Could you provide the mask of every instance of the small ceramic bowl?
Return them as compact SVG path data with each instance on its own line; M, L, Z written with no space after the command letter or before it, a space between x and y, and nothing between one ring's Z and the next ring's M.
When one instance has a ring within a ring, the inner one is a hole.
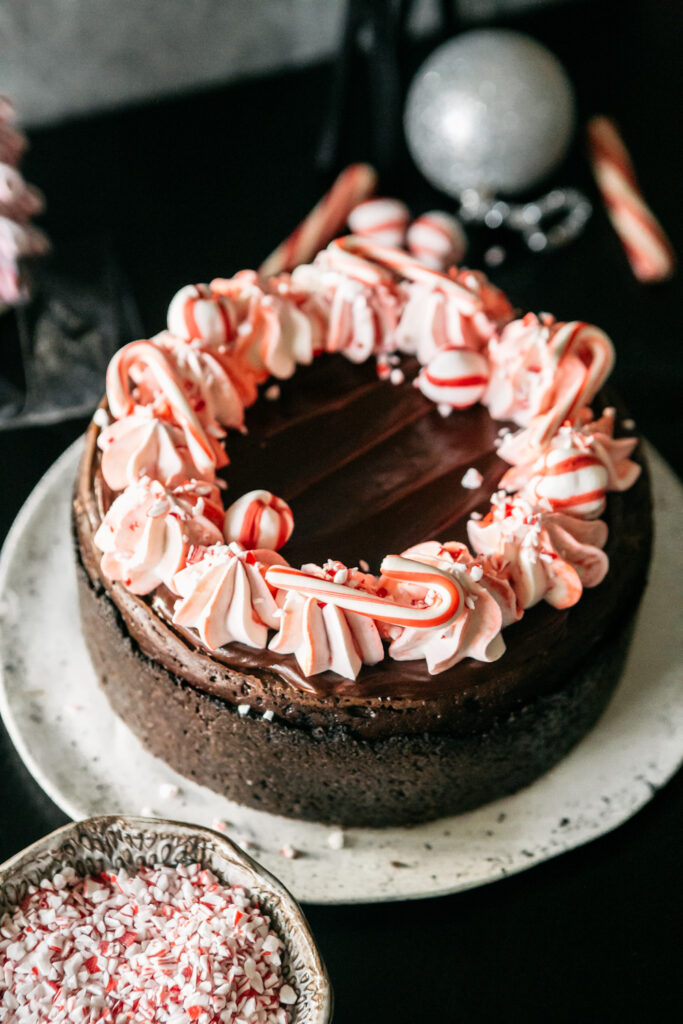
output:
M17 905L26 896L28 886L53 875L66 866L72 867L80 876L124 868L129 872L142 865L162 864L170 867L197 862L209 869L227 885L242 885L252 893L272 921L273 927L285 944L286 953L283 959L283 976L299 995L291 1013L292 1024L328 1024L332 1018L333 996L328 976L302 910L282 884L228 839L206 828L166 820L116 816L100 816L69 824L46 836L0 865L0 916Z

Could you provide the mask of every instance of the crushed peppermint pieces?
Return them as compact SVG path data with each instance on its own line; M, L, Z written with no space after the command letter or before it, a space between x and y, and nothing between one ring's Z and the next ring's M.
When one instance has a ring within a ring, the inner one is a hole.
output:
M341 850L345 844L345 834L343 830L339 828L335 828L330 831L327 838L327 845L333 850Z
M359 559L359 568L364 572L369 572L370 567L368 562L364 559Z
M621 421L622 428L626 430L634 430L636 426L635 420L631 418L626 418Z
M262 719L269 722L272 722L274 718L274 712L272 709L268 709L262 713Z
M237 707L237 711L240 716L244 717L248 715L252 707L248 704L239 704Z
M285 858L291 860L296 859L300 856L300 852L289 843L284 843L280 850L280 854Z
M288 1024L298 993L284 981L281 969L284 942L270 929L270 920L242 886L227 887L208 870L196 864L185 867L142 867L130 876L125 870L80 879L71 867L29 889L22 904L0 920L0 1019L17 1024L70 1024L146 1022L160 1024Z
M483 482L483 475L474 467L467 468L467 470L461 480L461 486L467 489L478 489Z
M159 794L162 799L167 800L172 800L178 797L180 791L177 785L170 783L162 783L159 787Z
M211 828L222 833L227 831L228 824L224 819L214 818L211 824Z
M264 392L264 397L269 401L275 401L279 399L281 394L280 385L274 384L267 388Z
M92 417L92 422L101 429L103 429L109 426L111 422L110 416L104 408L102 407L96 409Z

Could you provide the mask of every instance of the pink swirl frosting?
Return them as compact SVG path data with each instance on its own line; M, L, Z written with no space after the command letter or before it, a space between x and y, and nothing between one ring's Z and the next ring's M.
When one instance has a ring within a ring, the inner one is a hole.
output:
M634 438L613 439L615 410L609 407L598 420L591 420L576 428L569 426L561 427L542 456L533 462L513 467L505 473L500 486L509 491L517 491L534 506L583 518L596 518L605 510L607 491L624 491L634 484L641 472L640 466L629 459L638 441Z
M304 674L308 676L330 670L348 679L356 678L362 664L373 665L383 660L384 651L377 625L371 618L300 594L290 590L284 596L278 632L269 645L269 649L283 654L294 654ZM304 570L321 578L343 583L350 587L373 592L377 585L374 577L348 569L339 562L328 562L324 567L305 565Z
M326 309L327 325L323 347L329 352L340 352L353 363L362 363L374 353L393 348L394 333L398 324L402 302L391 272L355 255L331 247L317 256L313 264L297 267L292 274L292 284L298 292L315 296Z
M452 576L465 596L458 615L445 625L428 629L409 627L385 627L384 632L391 641L388 654L396 660L426 659L429 674L438 674L468 657L485 662L495 661L506 651L501 632L504 627L519 617L515 596L504 578L494 573L488 573L482 564L473 559L465 546L457 543L442 544L431 540L404 551L403 556L435 567ZM428 596L424 587L394 583L380 578L380 582L401 603L412 595L414 601L423 602Z
M198 339L187 341L167 332L162 332L150 340L165 353L182 381L186 396L199 416L215 432L216 424L229 429L244 430L244 407L256 401L257 395L254 376L243 359L229 345L221 345L211 348L206 341Z
M212 466L204 472L196 464L187 445L183 431L173 424L157 418L149 407L141 406L132 414L112 423L101 431L97 442L101 452L101 470L107 484L113 491L122 490L144 477L159 481L171 489L189 478L213 482L216 475Z
M185 378L175 364L172 355L151 341L135 341L121 348L111 360L107 372L106 384L109 409L116 420L135 414L138 405L149 406L153 414L159 418L172 422L183 430L186 443L194 463L204 475L227 463L227 455L217 440L226 433L212 414L213 410L200 390L197 394L192 381Z
M234 338L236 330L236 315L232 304L227 297L216 293L206 284L186 285L178 291L171 301L167 315L167 324L169 332L186 340L201 339L215 346L225 345Z
M315 350L319 327L315 317L302 300L294 301L289 289L283 289L283 280L278 278L264 284L253 271L242 271L230 279L215 279L211 285L213 290L233 301L238 317L238 338L237 349L245 358L260 383L271 375L281 380L292 376L298 364L311 364Z
M535 512L526 500L517 495L510 497L500 491L494 497L491 512L481 521L470 520L467 527L469 539L475 551L488 557L488 564L496 567L500 573L507 575L514 590L520 607L525 610L543 600L557 608L569 608L578 602L584 587L596 587L604 578L608 569L608 558L602 550L608 534L606 523L598 520L588 522L559 512Z
M182 598L174 610L173 623L196 630L206 646L212 650L234 642L261 649L266 646L268 629L278 629L280 611L264 577L265 567L274 564L287 565L283 558L270 550L247 551L238 543L216 545L205 550L201 558L177 572L173 580L175 590Z
M157 481L144 478L125 489L112 503L94 537L94 543L103 553L101 564L102 571L110 580L122 582L134 594L147 594L163 583L174 591L174 577L185 565L194 549L222 542L222 507L217 489L206 483L192 481L171 491Z
M395 333L396 348L400 351L415 355L421 364L426 365L441 349L466 348L479 352L484 350L489 341L512 316L512 308L503 294L488 281L484 274L464 269L459 271L453 268L448 276L480 299L480 306L467 311L459 300L440 285L438 278L433 282L409 282L403 287L407 300Z
M499 338L493 337L488 348L491 370L489 385L483 400L494 419L511 420L525 429L505 436L499 450L500 457L513 464L530 461L538 457L565 420L573 421L593 399L609 374L614 362L613 347L608 337L597 327L581 322L559 323L548 315L527 314L524 318L507 325Z

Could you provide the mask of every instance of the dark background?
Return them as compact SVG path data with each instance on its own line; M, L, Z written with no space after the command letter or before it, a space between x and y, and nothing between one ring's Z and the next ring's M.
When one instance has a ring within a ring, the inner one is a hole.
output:
M636 817L610 835L514 878L450 898L389 905L308 909L308 914L333 980L339 1021L660 1021L680 1013L681 819L683 784L680 774ZM60 255L76 249L81 257L106 245L127 275L147 333L163 326L167 302L179 286L257 265L310 208L328 182L313 165L316 145L328 111L332 73L327 65L34 132L23 173L47 192L49 208L43 223ZM490 274L521 308L552 310L559 318L595 321L613 337L617 352L616 382L642 431L681 474L680 274L665 285L645 287L635 281L589 177L580 130L571 155L554 182L582 186L593 198L596 210L582 238L564 251L536 257L489 233L474 237L469 259L476 267L486 247L501 241L509 251L505 264ZM562 59L576 86L581 119L600 111L616 116L631 152L644 192L681 253L683 235L680 200L681 14L678 0L565 4L510 22L544 40ZM45 429L17 430L0 435L0 534L3 538L20 506L40 476L85 426L83 420ZM0 737L0 861L66 820L27 774L3 731ZM359 60L342 154L346 160L373 157L367 66ZM382 179L382 192L404 196L416 211L448 204L421 182L402 149ZM406 79L431 48L428 42L414 45L402 58Z

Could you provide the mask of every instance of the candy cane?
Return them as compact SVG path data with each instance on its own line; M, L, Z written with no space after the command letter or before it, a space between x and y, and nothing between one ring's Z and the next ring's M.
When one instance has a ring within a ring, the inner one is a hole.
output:
M277 589L296 591L303 596L313 598L389 624L419 628L434 628L451 621L463 606L464 600L459 586L453 577L435 567L416 561L393 555L384 557L381 567L382 574L389 579L402 583L418 584L434 591L435 595L434 603L428 607L408 606L383 598L286 566L271 566L266 573L266 581Z
M471 314L481 309L481 302L478 297L445 274L427 267L402 250L389 247L357 236L349 235L336 239L331 246L375 262L390 269L400 276L414 282L423 283L440 288L453 298L459 311L466 314Z
M193 460L200 471L205 472L215 467L216 463L214 448L199 419L184 395L180 381L172 366L160 350L149 341L136 341L125 346L115 354L109 365L106 376L106 388L109 407L114 418L120 419L130 414L136 405L130 392L129 377L133 364L141 364L151 371L162 393L175 414L178 424L183 428Z
M549 343L557 361L556 382L560 396L551 408L535 417L530 427L535 443L542 447L548 443L565 420L573 418L581 408L589 404L594 398L611 371L614 361L614 349L608 336L596 326L583 322L562 323L551 336ZM583 365L583 369L569 379L568 360L569 355L575 355Z
M354 164L345 169L334 182L331 188L295 230L261 265L259 272L263 277L269 277L308 262L343 228L351 211L361 202L373 193L377 178L375 170L369 164Z
M615 124L608 118L600 116L592 119L588 125L589 154L594 175L613 226L623 245L635 276L642 282L655 282L667 279L674 271L676 260L672 247L663 229L647 205L639 188L632 162Z

